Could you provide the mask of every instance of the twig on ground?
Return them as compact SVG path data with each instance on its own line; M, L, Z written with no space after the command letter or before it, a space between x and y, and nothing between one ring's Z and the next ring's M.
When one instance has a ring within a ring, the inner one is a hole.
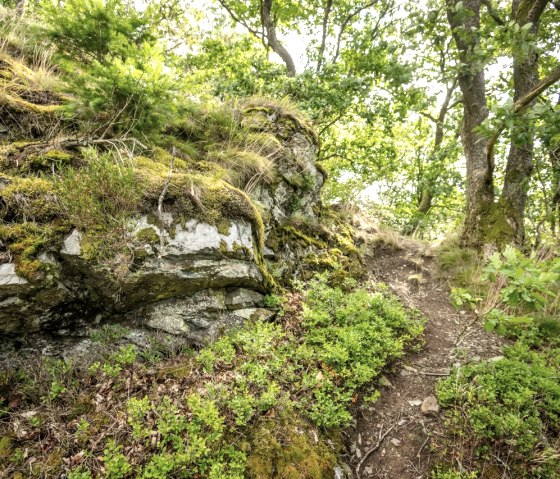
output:
M427 436L425 440L418 451L416 455L417 458L420 458L421 453L424 448L428 442L430 438L430 436Z
M464 327L456 338L454 342L453 346L456 347L461 343L466 336L466 334L467 330L471 327L480 319L479 315L476 315L475 318Z
M438 372L422 371L418 371L418 373L423 375L430 376L438 376L445 377L450 375L450 371L442 372Z
M364 456L360 461L355 470L357 479L359 479L360 475L360 470L362 466L372 453L376 451L380 446L389 433L396 427L397 427L400 420L400 415L396 422L383 434L383 426L381 427L378 440L376 444L370 449L366 452Z

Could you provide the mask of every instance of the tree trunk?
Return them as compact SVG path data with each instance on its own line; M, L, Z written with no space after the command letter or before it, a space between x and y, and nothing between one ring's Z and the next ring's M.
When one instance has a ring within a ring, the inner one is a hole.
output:
M514 134L510 147L505 173L504 184L500 201L501 211L503 218L496 226L500 228L501 241L505 243L512 243L519 247L523 246L525 235L524 222L528 188L533 166L534 124L530 119L523 119L523 123ZM527 55L522 56L518 54L514 55L513 70L514 94L514 102L518 101L533 89L539 81L538 66L538 53L533 47ZM546 7L548 0L529 1L525 0L512 0L512 18L520 27L531 23L531 33L535 38L538 34L540 17Z
M450 109L454 107L457 103L451 104L452 97L457 85L457 78L446 88L446 96L436 118L427 114L423 115L427 117L435 124L434 144L428 158L427 173L428 178L420 189L419 199L416 213L410 221L403 227L403 234L408 235L413 235L418 229L422 220L431 209L434 196L434 191L441 166L440 161L444 159L442 156L442 147L444 136L444 127L445 119Z
M286 67L288 76L296 76L296 69L295 64L289 52L288 51L277 38L276 31L276 22L273 17L272 10L272 0L263 0L261 4L261 18L262 24L266 33L266 38L267 44L273 51L279 55L284 62Z
M552 184L553 192L550 223L551 227L551 231L553 235L556 235L560 220L560 147L556 147L551 149L549 153L552 166L553 175Z
M324 11L322 29L321 44L318 53L318 57L316 71L318 74L321 70L321 68L323 63L327 37L328 31L328 25L329 19L333 4L333 0L327 0L326 7L325 5Z
M487 159L485 138L475 130L488 116L486 98L484 68L477 56L477 48L479 44L480 12L480 0L446 0L448 18L462 65L459 77L459 85L463 95L464 114L462 132L462 141L467 164L466 191L466 213L462 241L465 246L479 248L484 244L487 228L491 224L494 202L493 179L493 163ZM457 8L471 12L457 12Z

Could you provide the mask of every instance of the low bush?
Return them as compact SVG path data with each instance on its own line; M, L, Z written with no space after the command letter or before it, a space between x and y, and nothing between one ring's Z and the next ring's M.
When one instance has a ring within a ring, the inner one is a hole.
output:
M559 337L560 333L560 258L539 258L535 256L528 257L512 247L507 247L502 254L498 253L492 255L485 269L486 280L491 284L485 309L486 317L485 327L489 330L495 330L499 333L518 337L532 330L532 334L537 334L545 339L551 336Z
M321 431L329 430L329 438L337 438L336 428L348 424L351 419L350 407L361 397L376 398L367 388L389 362L401 356L422 330L422 321L410 314L392 296L348 285L342 290L328 285L326 275L313 280L306 289L273 300L274 305L282 304L277 322L251 321L196 353L182 353L165 362L139 362L145 355L132 346L110 347L111 338L122 344L122 336L103 333L104 347L109 353L90 364L64 362L40 375L20 370L0 375L0 409L3 415L0 436L10 438L5 453L8 458L0 470L9 476L25 470L32 477L41 477L48 468L55 476L64 473L73 478L97 477L103 467L104 477L117 478L193 477L223 479L296 477L306 479L323 479L331 476L336 459L335 452L322 437ZM32 417L49 418L47 422L31 421ZM335 447L341 447L341 441L335 439Z
M474 469L485 477L491 477L481 472L504 467L509 473L509 477L550 479L560 477L560 384L558 380L560 373L560 348L553 348L544 353L534 351L521 342L504 350L504 358L468 365L454 371L452 375L438 384L437 393L442 406L449 408L448 427L451 434L450 442L459 456L458 460L466 467Z
M484 285L485 290L452 289L452 300L461 307L467 304L478 307L481 298L474 295L480 293L485 299L479 312L485 321L485 328L516 340L514 344L504 348L503 356L458 368L437 386L438 399L447 410L447 438L438 442L436 449L441 458L440 464L433 474L433 478L500 477L547 479L560 478L560 340L559 301L560 259L556 257L527 256L508 246L503 252L493 254L480 272L475 284Z

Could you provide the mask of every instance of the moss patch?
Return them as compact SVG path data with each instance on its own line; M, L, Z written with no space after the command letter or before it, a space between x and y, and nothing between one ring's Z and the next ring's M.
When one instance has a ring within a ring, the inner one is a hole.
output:
M246 478L253 479L331 479L333 469L336 463L336 456L332 449L328 448L316 430L311 430L310 426L299 420L293 418L286 420L264 420L251 431L250 435L252 439L251 448L247 458L246 469Z
M0 190L0 207L0 217L12 220L18 220L47 221L52 219L57 215L59 208L57 197L53 183L46 179L33 177L31 178L7 177L7 185Z
M143 229L136 233L136 239L142 243L155 244L159 243L160 239L159 235L152 227L148 227Z
M360 280L366 277L367 273L359 250L355 244L352 227L342 218L334 212L327 210L319 210L317 220L312 220L301 218L294 218L288 223L270 232L266 243L273 251L281 252L287 247L298 258L297 262L284 262L280 256L278 264L282 270L280 279L282 283L289 283L295 271L305 280L312 278L316 273L328 271L333 285L343 285L346 279Z
M0 459L5 460L7 460L10 456L12 452L13 439L11 437L7 436L4 436L0 437Z

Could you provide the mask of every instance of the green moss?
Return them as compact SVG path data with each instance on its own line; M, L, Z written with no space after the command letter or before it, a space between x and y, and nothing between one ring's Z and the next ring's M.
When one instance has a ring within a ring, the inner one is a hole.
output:
M160 238L157 232L151 227L146 227L136 233L136 238L139 242L151 244L157 244L160 242Z
M217 221L216 226L217 228L219 233L224 236L229 236L231 227L231 222L224 218L222 218Z
M69 153L58 150L50 150L43 154L34 155L30 156L26 167L31 171L35 172L42 171L51 171L54 169L59 169L71 163L73 157Z
M8 216L12 219L21 220L48 221L54 218L59 211L59 207L53 183L45 179L33 177L28 178L8 177L9 183L4 188L0 189L0 204L4 205L0 210L0 217L4 217Z
M253 98L247 102L243 110L243 116L242 123L245 127L263 131L288 132L288 135L294 132L299 131L305 133L315 144L319 144L319 137L309 121L302 114L297 108L283 100L279 102L261 98Z
M301 421L293 419L277 421L271 420L264 420L251 432L252 442L246 465L246 478L254 479L331 479L336 461L335 453L327 447L322 438L315 440L318 435L317 431L312 431L310 427Z
M281 245L288 244L295 246L306 247L313 246L320 249L326 249L328 244L324 241L316 238L291 225L285 225L280 228L271 235L269 237L268 245L274 250L278 250Z
M245 246L236 242L234 242L232 248L233 252L237 255L239 256L243 256L248 259L252 258L253 256L250 250Z
M347 279L361 280L368 275L360 253L354 242L352 227L338 215L329 210L317 210L318 219L316 220L300 217L292 217L289 223L270 232L267 241L267 246L277 252L288 246L291 251L295 251L299 258L298 273L305 279L310 279L318 272L330 271L331 285L344 285ZM284 264L280 273L282 282L290 282L296 265Z
M197 145L188 141L179 139L175 136L169 135L163 135L158 139L157 143L162 147L173 153L175 157L178 157L190 164L191 160L197 160L201 156Z
M510 244L514 238L514 230L507 220L508 211L502 201L492 206L490 217L490 221L485 226L485 231L482 233L487 243L494 244L501 250L508 244Z
M0 459L5 460L6 460L11 456L12 452L13 439L11 437L7 436L4 436L0 437Z
M219 246L220 253L225 256L227 256L229 252L227 244L225 241L226 240L221 240Z
M26 100L14 93L11 94L5 91L0 91L0 105L3 105L11 109L21 112L29 112L42 115L52 114L61 110L62 106L57 104L53 105L36 104Z
M170 153L163 148L155 147L153 154L153 160L157 163L165 166L168 173L173 163L173 169L177 171L186 170L187 166L187 162L186 161L175 156Z
M63 225L59 225L55 223L48 225L41 225L31 222L0 225L0 236L6 244L15 261L17 274L30 281L38 280L49 269L50 265L42 262L37 259L37 255L51 246L61 241L68 228Z

